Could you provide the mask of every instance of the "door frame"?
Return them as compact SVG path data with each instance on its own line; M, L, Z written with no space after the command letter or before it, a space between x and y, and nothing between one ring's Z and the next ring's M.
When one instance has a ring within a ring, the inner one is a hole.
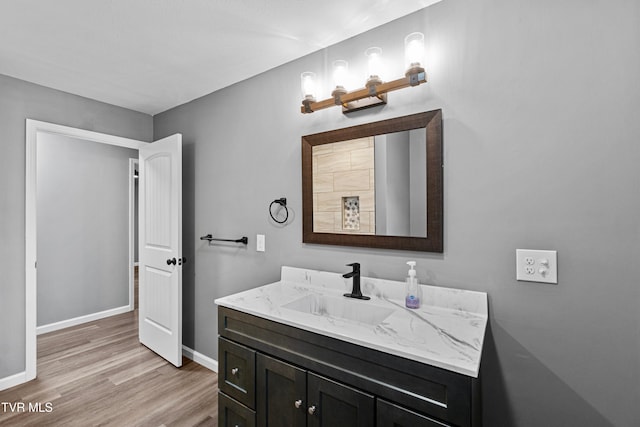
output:
M138 167L139 159L130 158L129 161L129 257L129 307L131 311L135 309L134 281L135 259L135 234L138 229L138 225L135 220L136 210L135 190L136 180L134 176L135 171Z
M32 380L36 377L37 363L37 274L36 266L37 256L37 218L36 214L37 198L36 186L37 180L37 141L38 133L44 133L55 134L105 144L139 150L147 142L76 128L30 119L26 119L26 141L25 202L25 375L24 382ZM131 267L130 279L134 276ZM133 253L128 256L132 259ZM132 236L129 236L131 242Z

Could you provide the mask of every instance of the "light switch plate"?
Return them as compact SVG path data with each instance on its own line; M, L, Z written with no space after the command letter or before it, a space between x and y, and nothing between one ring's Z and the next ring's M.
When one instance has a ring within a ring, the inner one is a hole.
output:
M557 251L551 250L538 250L516 249L516 279L519 281L527 281L557 284Z
M256 251L261 252L265 252L265 235L261 234L257 234L256 237Z

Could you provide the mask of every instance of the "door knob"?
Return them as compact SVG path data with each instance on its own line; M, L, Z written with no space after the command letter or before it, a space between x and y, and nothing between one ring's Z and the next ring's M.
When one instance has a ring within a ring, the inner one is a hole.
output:
M311 406L308 408L308 412L310 415L314 415L316 411L316 407L315 406Z
M176 265L177 261L175 257L171 259L167 259L167 265L172 265L170 264Z
M297 400L294 402L294 406L297 408L300 408L302 405L303 401L301 400Z

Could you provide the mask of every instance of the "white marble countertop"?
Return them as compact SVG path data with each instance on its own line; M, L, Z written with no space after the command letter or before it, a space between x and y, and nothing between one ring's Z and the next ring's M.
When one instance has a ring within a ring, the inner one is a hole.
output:
M351 292L351 279L343 279L341 274L282 266L281 281L214 300L216 304L298 328L349 342L473 377L478 375L488 313L486 293L422 285L421 308L409 309L404 306L405 284L401 282L361 277L362 294L372 297L370 301L365 301L343 297L344 292ZM315 301L315 306L321 309L313 314L286 307L302 307L301 301ZM359 318L360 313L364 314L360 321L349 320L342 317ZM345 311L336 315L341 306Z

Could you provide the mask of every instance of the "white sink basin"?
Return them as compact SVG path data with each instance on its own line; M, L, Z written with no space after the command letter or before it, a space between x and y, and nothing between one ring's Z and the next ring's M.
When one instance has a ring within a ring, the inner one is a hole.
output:
M368 301L353 299L345 297L339 298L321 295L307 295L282 306L282 308L290 309L304 313L327 317L337 319L346 320L373 325L377 325L394 312L392 308L378 306Z

